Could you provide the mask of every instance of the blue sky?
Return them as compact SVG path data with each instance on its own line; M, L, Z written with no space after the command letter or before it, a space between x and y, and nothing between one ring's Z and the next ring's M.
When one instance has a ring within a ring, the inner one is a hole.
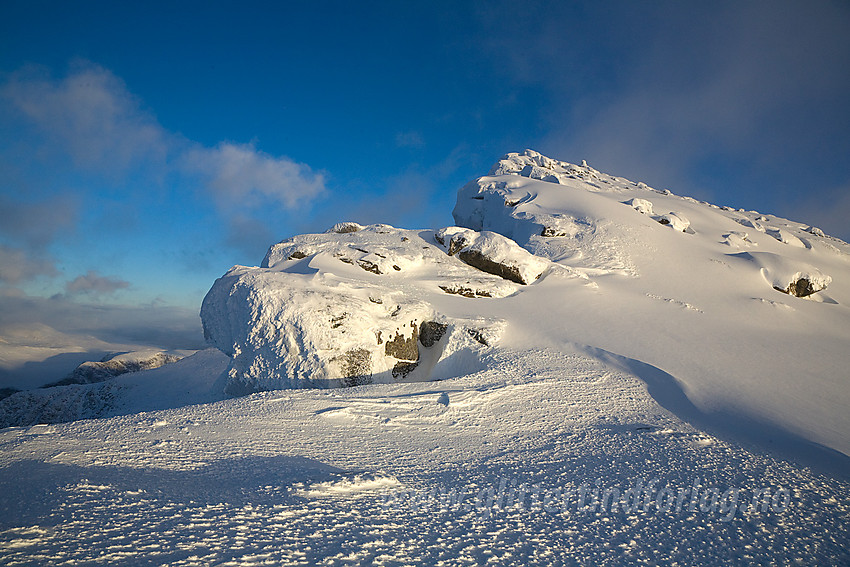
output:
M268 245L293 234L323 230L337 221L382 222L410 228L450 225L456 189L485 172L503 153L531 148L561 160L588 163L600 170L720 204L755 209L814 224L841 238L850 239L850 8L847 2L246 2L51 2L6 0L0 4L0 309L8 321L32 317L53 325L53 313L83 313L86 322L130 312L132 320L159 321L155 313L181 313L194 322L201 299L213 280L234 264L258 265Z

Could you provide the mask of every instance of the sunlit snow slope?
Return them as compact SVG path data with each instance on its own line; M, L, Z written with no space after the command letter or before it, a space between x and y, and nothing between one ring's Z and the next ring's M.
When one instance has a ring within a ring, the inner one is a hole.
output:
M588 276L594 286L566 286L545 279L518 301L521 305L508 319L523 331L509 334L515 344L577 342L647 363L672 375L704 417L719 426L738 428L743 434L778 435L777 440L790 440L778 429L850 454L850 291L850 246L810 226L771 215L716 206L601 173L589 167L557 162L530 150L520 154L508 154L486 175L460 189L454 214L457 224L474 229L495 231L513 239L531 251ZM818 291L802 298L782 292L802 279L798 287Z

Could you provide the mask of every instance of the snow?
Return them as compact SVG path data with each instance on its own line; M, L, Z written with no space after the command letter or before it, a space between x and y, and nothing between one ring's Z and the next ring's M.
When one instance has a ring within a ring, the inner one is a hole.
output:
M491 323L479 324L480 317L439 311L427 297L451 294L484 298L500 298L516 292L517 286L496 275L474 269L461 260L466 252L482 254L522 277L534 281L549 264L500 235L467 232L468 241L454 257L441 249L434 232L401 230L385 225L372 225L358 230L297 236L272 246L259 268L236 266L215 283L202 304L201 314L207 339L231 357L227 393L240 394L278 388L323 387L429 379L434 368L446 369L439 361L452 353L444 350L455 334L481 333ZM423 346L418 339L421 326L431 321L447 326L446 340L435 346ZM467 354L476 349L462 348Z
M327 233L295 236L272 246L259 267L236 266L214 283L201 309L205 330L215 347L158 369L124 375L106 382L42 390L28 403L0 406L7 427L0 435L0 549L5 564L454 565L593 565L846 564L850 561L850 414L846 372L850 356L850 246L805 225L770 215L713 206L529 151L504 156L486 175L459 189L455 225L435 231L342 223ZM338 357L352 351L369 353L369 377L349 387ZM804 298L783 292L803 277L816 291ZM463 250L476 250L491 263L464 261Z
M38 388L64 378L81 364L90 361L99 361L119 353L162 351L161 347L145 344L105 341L85 333L74 333L62 332L43 324L33 323L28 325L2 329L0 340L0 382L1 386L24 390ZM170 350L166 353L177 356L185 356L194 351L178 350Z
M703 410L729 412L768 423L846 454L850 453L850 415L845 410L850 397L844 378L850 358L850 272L850 246L835 238L813 236L806 225L760 213L724 209L577 166L556 162L553 171L562 175L558 184L521 176L530 159L541 168L547 161L530 150L523 154L506 154L489 175L468 183L459 192L454 213L456 224L476 230L489 230L508 236L530 251L587 276L594 285L568 292L547 278L531 293L523 293L525 309L499 315L514 325L514 320L534 321L535 330L557 345L559 340L591 345L663 368L681 384L691 401ZM655 212L666 211L688 225L686 231L671 230L637 208L648 208L640 201L648 201ZM800 276L809 276L819 291L804 299L779 292ZM511 334L521 344L539 344L523 326L524 333ZM735 436L748 438L746 427Z

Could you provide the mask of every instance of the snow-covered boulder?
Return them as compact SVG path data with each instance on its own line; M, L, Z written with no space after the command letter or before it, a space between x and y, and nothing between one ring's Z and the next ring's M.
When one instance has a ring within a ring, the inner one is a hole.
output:
M630 206L639 212L646 215L651 216L653 215L653 208L652 204L649 200L638 198L633 198L623 203Z
M777 228L769 228L764 231L778 241L788 245L800 248L805 248L805 244L797 237L789 232L788 230Z
M260 267L236 266L215 282L203 302L201 313L206 339L232 358L225 391L232 396L278 388L337 387L428 378L450 337L471 326L443 316L422 296L454 294L466 297L503 297L515 292L518 286L489 270L474 269L458 254L469 248L466 259L475 252L487 258L497 258L504 262L503 271L515 281L526 277L532 282L548 265L500 235L482 235L466 230L469 242L451 255L436 244L434 232L401 230L385 225L372 225L353 230L333 230L325 233L294 236L270 247Z
M687 232L690 226L690 222L683 214L671 212L667 214L661 215L656 219L660 224L669 226L675 230L681 232Z
M600 173L583 162L581 166L550 158L528 148L524 151L519 153L514 152L506 154L493 166L488 174L490 176L515 175L555 183L559 183L568 178L597 178Z
M302 274L237 266L216 282L204 301L201 312L206 338L232 358L227 392L234 395L276 388L344 386L376 382L385 382L406 371L419 359L416 344L419 326L433 317L433 312L426 304L381 288L362 288Z
M331 233L337 233L341 234L353 232L356 232L363 229L363 226L355 222L341 222L337 223L326 232Z
M549 266L549 262L533 255L508 238L490 231L477 232L469 229L458 227L447 227L435 232L435 240L446 249L450 256L455 255L467 264L485 272L490 273L526 286L538 279Z
M758 268L766 281L776 290L786 294L798 297L806 297L823 290L832 282L832 278L810 264L790 260L777 254L762 252L744 252L733 255L749 262Z

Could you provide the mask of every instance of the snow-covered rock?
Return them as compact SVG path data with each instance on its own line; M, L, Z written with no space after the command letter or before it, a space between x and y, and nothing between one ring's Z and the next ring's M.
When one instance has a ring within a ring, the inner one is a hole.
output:
M482 235L466 230L469 242L451 254L437 246L434 233L401 230L385 225L372 225L354 230L332 230L322 234L298 235L271 246L260 268L237 266L217 280L203 302L201 313L207 340L231 357L226 393L234 395L279 388L334 387L428 378L453 334L468 332L465 322L445 317L421 297L427 293L482 298L504 297L516 291L517 286L509 281L535 280L548 264L498 234ZM474 270L469 260L475 253L486 259Z
M741 208L719 207L596 171L589 167L553 160L530 150L506 155L485 175L461 187L453 213L457 226L502 234L533 254L553 261L549 276L559 273L555 266L583 276L584 287L555 292L562 279L550 277L516 299L524 304L533 294L544 307L508 323L537 329L542 335L596 346L662 367L684 385L690 400L699 407L728 408L778 424L807 438L847 452L850 446L836 431L850 432L850 420L844 408L850 399L842 378L849 363L850 245L824 236L808 225ZM571 286L578 281L569 279L562 282Z
M446 249L450 256L455 255L467 264L485 272L490 273L520 284L527 285L537 280L549 266L549 262L533 255L509 239L499 234L487 231L478 232L458 227L447 227L435 232L435 240Z
M158 351L140 351L107 356L100 361L88 361L81 364L64 379L47 385L45 387L60 386L74 384L86 384L106 381L125 373L135 372L157 368L180 360L182 357L174 354Z
M641 213L649 216L653 216L653 209L652 204L649 200L638 198L633 198L624 202L633 208L637 211Z
M691 223L683 214L671 212L667 214L661 215L656 219L660 224L669 226L675 230L681 232L687 232Z
M260 267L235 267L211 288L201 312L209 340L231 358L226 386L232 394L277 388L426 380L481 369L482 353L503 348L538 348L542 345L583 344L663 369L681 385L690 403L711 415L734 412L771 423L817 443L850 452L843 432L850 434L850 419L844 414L848 393L840 380L849 361L850 246L836 239L818 237L805 225L754 211L717 206L600 172L587 166L558 161L531 151L506 155L485 175L458 190L454 226L434 231L406 231L383 225L341 224L327 233L295 236L272 246ZM487 338L486 328L500 340Z
M822 273L818 268L802 262L794 262L778 254L763 252L746 252L736 255L758 267L767 282L776 290L786 294L798 297L806 297L826 289L832 280L831 276Z
M363 226L355 222L339 222L332 227L326 232L333 233L341 233L339 234L354 232L362 230Z

